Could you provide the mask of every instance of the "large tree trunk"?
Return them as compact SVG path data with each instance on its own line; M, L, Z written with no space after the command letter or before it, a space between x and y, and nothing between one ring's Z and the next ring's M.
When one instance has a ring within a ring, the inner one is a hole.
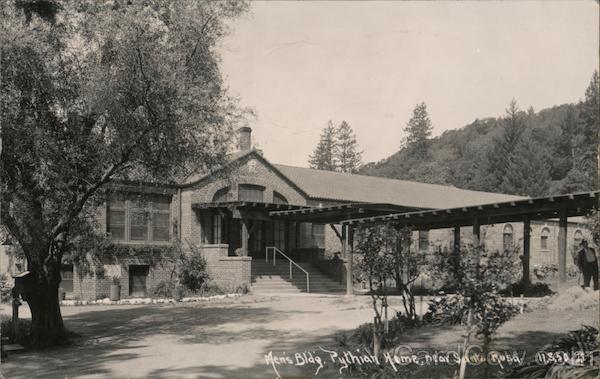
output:
M26 286L24 297L30 308L32 317L31 332L31 342L34 347L42 348L67 343L68 341L61 314L58 293L60 281L60 262L46 262L43 267L38 267L34 264L31 271L32 275L31 282Z

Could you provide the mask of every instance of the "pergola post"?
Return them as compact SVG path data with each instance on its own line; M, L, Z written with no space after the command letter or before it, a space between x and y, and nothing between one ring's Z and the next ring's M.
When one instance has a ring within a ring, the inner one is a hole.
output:
M567 215L565 209L561 209L559 217L558 247L558 257L559 279L560 283L566 283L566 266L567 244Z
M352 276L353 268L353 228L347 225L343 225L342 229L343 241L344 256L346 260L346 295L350 296L353 295L353 274Z
M529 286L530 282L530 237L531 233L530 222L529 218L526 217L523 222L523 248L522 271L522 279L523 287Z
M453 247L454 251L455 254L460 255L461 244L460 235L460 226L455 226L454 229Z
M480 248L481 244L480 237L481 239L480 227L480 223L478 218L474 218L473 221L473 248L475 249L476 253L476 269L477 277L479 277L480 257Z

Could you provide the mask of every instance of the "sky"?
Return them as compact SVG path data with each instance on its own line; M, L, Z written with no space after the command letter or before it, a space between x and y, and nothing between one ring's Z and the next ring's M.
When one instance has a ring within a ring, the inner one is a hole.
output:
M513 97L524 110L531 106L536 110L582 99L593 72L599 65L599 7L596 1L546 1L454 2L446 1L388 2L360 1L343 2L291 1L264 1L252 3L250 12L232 23L232 33L221 43L222 71L232 95L239 96L241 105L254 109L257 117L249 123L253 130L253 142L271 162L307 167L308 158L318 142L321 129L331 120L337 125L345 119L355 131L364 162L378 161L396 152L404 135L403 130L416 104L426 102L435 137L446 130L459 128L479 118L501 116Z

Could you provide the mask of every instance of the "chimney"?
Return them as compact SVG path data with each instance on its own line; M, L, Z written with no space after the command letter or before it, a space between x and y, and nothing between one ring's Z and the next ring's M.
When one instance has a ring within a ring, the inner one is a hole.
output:
M240 127L237 132L238 132L238 150L241 151L247 151L251 149L252 148L251 137L252 129L249 127Z

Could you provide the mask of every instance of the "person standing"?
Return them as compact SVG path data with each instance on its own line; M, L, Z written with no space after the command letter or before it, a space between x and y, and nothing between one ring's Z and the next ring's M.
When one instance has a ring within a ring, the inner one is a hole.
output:
M583 288L589 287L590 283L590 280L593 280L593 286L594 290L599 290L598 273L599 275L598 266L598 260L596 254L595 249L589 246L587 240L583 239L580 244L580 249L577 255L577 265L581 271L583 275Z

